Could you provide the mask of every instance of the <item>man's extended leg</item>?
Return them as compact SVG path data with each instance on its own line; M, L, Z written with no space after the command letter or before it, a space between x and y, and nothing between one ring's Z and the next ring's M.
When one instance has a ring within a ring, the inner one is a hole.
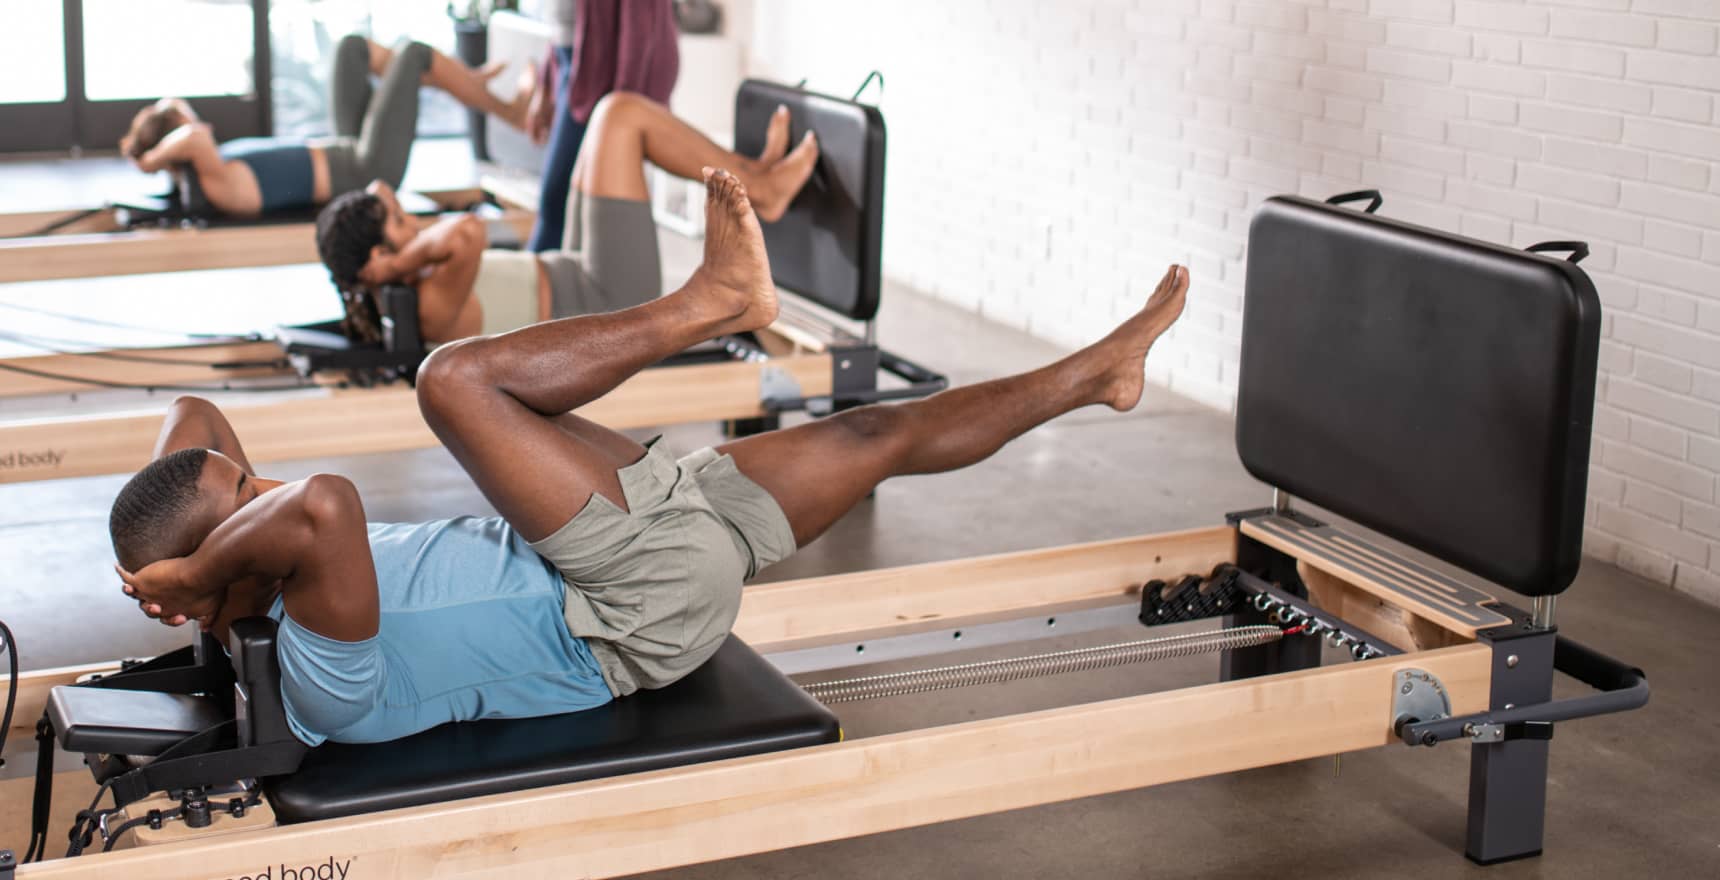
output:
M705 262L677 292L629 310L544 322L498 336L475 338L441 347L420 367L417 399L429 425L495 507L528 540L542 539L570 520L596 492L625 508L616 470L642 457L642 448L627 437L565 414L598 398L640 370L694 344L728 333L758 329L776 318L777 305L761 232L745 191L731 174L707 173Z
M1051 365L1024 374L950 390L910 403L861 407L804 425L739 440L717 449L733 456L737 469L769 492L785 513L800 547L812 541L889 476L942 472L975 464L1033 427L1084 405L1105 404L1124 412L1138 404L1144 385L1143 362L1153 342L1181 313L1188 284L1187 270L1173 265L1142 310L1102 340Z
M681 178L697 180L702 167L724 167L739 177L760 217L768 222L779 218L810 176L818 156L818 145L811 132L792 150L784 155L789 121L786 111L772 115L765 152L757 159L740 156L717 145L661 105L635 93L613 93L604 97L593 111L575 168L574 184L583 194L642 202L648 199L643 167L646 160Z

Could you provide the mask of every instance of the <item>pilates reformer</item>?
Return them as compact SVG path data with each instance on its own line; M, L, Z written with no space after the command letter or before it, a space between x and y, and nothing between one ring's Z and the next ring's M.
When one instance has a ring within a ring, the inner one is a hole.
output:
M0 214L0 283L222 268L284 265L317 261L314 230L316 208L256 218L234 218L212 213L200 196L193 173L176 172L172 190L157 198L84 210ZM493 186L401 194L402 202L411 213L427 218L443 212L476 211L489 225L493 243L523 242L530 233L535 213L505 195L506 187L495 181Z
M393 287L377 299L385 338L359 344L340 336L338 322L280 329L266 339L233 339L195 346L92 355L61 353L0 361L0 411L49 398L51 415L0 421L0 462L0 484L135 470L147 462L165 402L150 390L244 392L244 402L226 406L236 428L257 439L249 454L256 462L433 447L437 442L421 418L410 381L427 351L418 331L415 292ZM779 103L792 106L796 126L816 128L827 148L813 184L765 234L776 283L791 293L778 324L755 335L717 340L647 371L581 411L588 418L619 429L697 421L725 421L737 434L769 429L784 412L824 412L877 401L922 396L945 387L944 376L878 346L873 321L880 303L884 156L884 120L874 107L752 80L737 94L736 129L762 140L768 117ZM763 148L742 138L742 151Z
M1649 698L1644 674L1558 633L1554 603L1578 570L1601 310L1591 282L1572 264L1303 199L1281 196L1265 204L1251 227L1236 438L1244 467L1274 488L1271 506L1229 514L1223 526L747 588L734 635L712 661L678 684L577 715L443 726L388 745L303 747L283 733L268 621L235 626L228 654L210 640L129 669L55 669L20 677L18 725L37 717L41 752L78 751L117 802L84 815L72 848L128 848L20 866L16 877L275 877L307 867L353 878L565 873L607 878L1381 746L1467 745L1472 753L1466 855L1485 865L1541 851L1553 724L1639 707ZM827 705L1199 652L1221 651L1217 684L845 741ZM965 647L1112 628L1213 620L1217 628L1085 649L796 686L788 679L874 660L929 656ZM1296 509L1294 495L1356 525L1334 525ZM1595 691L1553 700L1555 672ZM1527 612L1497 599L1504 590L1531 598ZM141 722L113 724L123 705Z

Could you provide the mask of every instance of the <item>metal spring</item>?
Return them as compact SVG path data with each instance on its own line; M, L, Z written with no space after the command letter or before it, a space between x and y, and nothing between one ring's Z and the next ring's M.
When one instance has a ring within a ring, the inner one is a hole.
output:
M824 704L831 704L996 683L1062 673L1099 669L1130 663L1170 659L1215 651L1239 649L1267 644L1283 638L1283 631L1277 626L1254 625L995 660L814 683L803 686L807 693Z

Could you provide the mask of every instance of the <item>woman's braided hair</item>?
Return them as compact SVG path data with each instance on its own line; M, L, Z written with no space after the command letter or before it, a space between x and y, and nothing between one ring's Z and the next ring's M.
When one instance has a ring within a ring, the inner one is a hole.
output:
M384 226L387 210L379 197L362 191L351 191L338 196L321 211L317 219L316 238L319 255L341 297L344 311L342 332L357 342L380 342L383 336L381 318L377 304L367 287L359 278L359 273L368 262L373 248L384 243Z

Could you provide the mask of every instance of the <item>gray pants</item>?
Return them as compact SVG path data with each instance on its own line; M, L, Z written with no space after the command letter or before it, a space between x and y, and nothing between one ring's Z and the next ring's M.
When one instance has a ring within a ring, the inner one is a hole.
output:
M360 35L348 35L336 46L330 78L331 113L335 139L323 145L330 169L331 196L365 188L372 180L381 179L397 189L403 179L415 134L421 78L430 70L434 51L427 45L404 39L393 47L393 59L375 87L370 78L368 41Z
M570 196L562 249L538 253L551 285L553 318L620 310L653 300L663 293L656 227L649 202L585 195L575 187Z

